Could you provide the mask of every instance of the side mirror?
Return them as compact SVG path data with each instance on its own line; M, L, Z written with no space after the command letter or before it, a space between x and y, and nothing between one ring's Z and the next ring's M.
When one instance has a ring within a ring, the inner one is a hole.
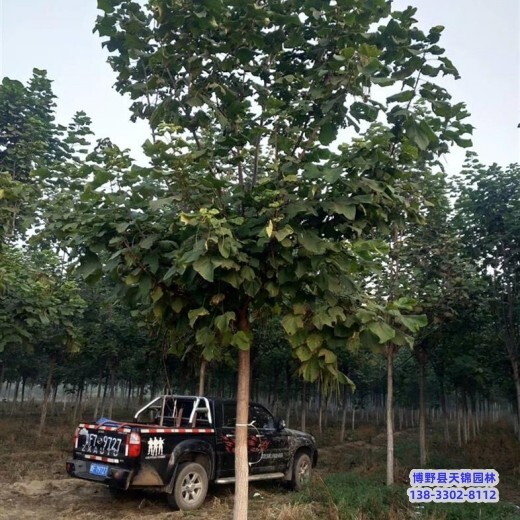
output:
M281 419L278 419L277 422L277 430L280 431L286 428L286 424L285 420Z

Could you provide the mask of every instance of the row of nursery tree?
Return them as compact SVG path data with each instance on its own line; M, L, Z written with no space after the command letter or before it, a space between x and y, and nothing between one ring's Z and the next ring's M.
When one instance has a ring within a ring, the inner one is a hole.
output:
M0 337L2 397L21 402L38 385L43 388L42 429L49 404L61 384L81 408L83 399L96 399L106 413L117 395L140 401L160 391L203 392L237 396L237 424L246 424L250 395L295 415L315 406L322 427L333 409L354 427L356 409L386 423L388 440L387 483L394 480L393 426L420 425L421 465L426 462L426 419L444 418L447 437L451 419L466 438L500 402L514 410L519 437L520 396L519 309L520 166L485 166L470 152L460 174L448 178L439 159L454 146L471 147L468 113L435 79L459 74L439 44L443 27L419 30L413 8L395 12L386 0L264 0L257 2L206 0L200 2L152 0L145 6L126 0L100 0L96 27L117 77L116 90L131 97L131 119L147 119L151 136L142 147L147 160L140 164L108 138L95 139L86 113L78 112L67 127L55 122L55 97L45 71L36 69L27 84L5 77L0 87ZM247 483L246 428L237 427L235 518L247 518Z

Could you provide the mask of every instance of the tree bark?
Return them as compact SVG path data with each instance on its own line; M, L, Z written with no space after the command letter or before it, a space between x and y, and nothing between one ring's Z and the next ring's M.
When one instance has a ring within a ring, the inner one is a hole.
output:
M387 462L386 481L387 485L392 485L394 482L394 431L393 396L393 367L395 352L395 346L390 344L387 348L387 398L386 403L387 441Z
M205 378L207 363L206 359L203 358L200 365L199 380L198 396L202 396L204 395L205 387Z
M96 402L95 408L93 416L94 420L96 420L98 416L99 406L100 405L101 393L103 374L101 371L98 381L97 391Z
M446 396L444 386L444 382L442 379L440 382L440 402L442 411L443 419L443 428L444 442L447 446L450 442L449 421L448 412L447 414Z
M302 397L301 418L301 431L305 432L306 430L306 412L307 408L306 393L306 382L303 382L302 389Z
M426 468L427 458L426 429L426 419L425 396L425 374L426 354L422 348L417 351L416 358L418 364L419 372L419 435L420 457L420 468Z
M0 395L2 392L4 381L5 367L5 363L2 361L4 360L0 360Z
M248 480L249 472L247 443L250 388L251 358L251 354L250 349L246 350L239 349L238 356L237 412L236 417L235 442L235 497L233 515L233 520L247 520L248 516ZM250 326L248 316L248 306L246 303L239 313L239 321L238 326L239 330L246 332L250 332Z
M25 398L25 391L27 378L26 376L22 376L22 381L21 400L21 406L23 406Z
M346 421L347 411L347 389L346 384L343 391L342 413L341 421L340 438L340 442L343 442L345 438Z
M512 363L514 383L515 385L517 405L517 422L518 426L517 433L518 440L520 441L520 369L518 363Z
M115 398L115 369L112 365L111 367L110 374L110 394L109 399L108 418L112 418L113 413L113 409Z
M233 515L233 520L247 520L248 512L248 478L249 472L247 447L248 423L249 394L250 388L250 350L239 350L239 374L237 392L237 412L235 458L235 473L236 477L234 510Z
M53 375L54 371L55 364L55 360L51 358L49 362L49 369L48 376L44 392L44 397L42 405L42 409L40 418L40 422L38 432L38 437L40 437L43 431L45 425L47 413L48 404L52 386Z

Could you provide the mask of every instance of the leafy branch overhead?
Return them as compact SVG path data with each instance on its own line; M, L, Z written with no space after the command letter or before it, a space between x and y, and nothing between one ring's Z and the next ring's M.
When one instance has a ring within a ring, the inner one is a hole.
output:
M103 0L97 4L104 12L95 26L110 54L109 62L117 74L117 90L132 97L133 118L148 119L154 137L143 146L150 165L143 167L134 166L126 153L110 143L102 143L80 164L70 165L68 176L85 181L55 195L48 232L82 254L80 270L89 278L98 278L102 268L119 280L121 295L148 308L159 322L179 330L191 327L204 356L211 360L230 348L249 349L252 342L251 322L272 315L279 316L304 376L312 381L322 376L327 383L342 377L337 370L337 354L354 334L366 330L381 343L414 332L422 319L402 316L387 320L385 308L373 308L371 320L363 322L359 312L371 303L358 281L371 269L372 256L381 252L381 241L374 239L374 230L386 230L394 215L415 216L418 210L409 173L415 164L432 161L452 143L462 144L471 127L463 122L467 114L462 104L452 104L448 92L433 83L435 75L458 75L438 44L442 27L423 33L415 24L413 8L398 13L385 1L364 2L268 1L255 3L212 0L197 2L151 0L145 7L135 2ZM350 145L332 146L349 127L361 137ZM390 87L386 103L380 103L380 92Z

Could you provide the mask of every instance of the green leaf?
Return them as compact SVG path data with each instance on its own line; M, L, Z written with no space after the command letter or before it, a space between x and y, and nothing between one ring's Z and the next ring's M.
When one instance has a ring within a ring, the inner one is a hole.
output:
M304 379L310 382L315 382L318 378L320 374L320 369L317 358L312 358L302 364L301 371Z
M116 231L121 234L125 232L126 230L130 225L130 223L128 222L121 222L123 223L118 223L115 227Z
M327 203L322 206L330 212L342 215L349 220L355 220L356 212L356 206L351 203L337 201L335 202Z
M151 296L150 294L153 303L154 301L154 303L161 299L163 295L163 290L160 286L156 286L152 291Z
M214 282L214 268L211 261L211 258L207 256L203 256L195 261L193 264L193 269L198 273L206 280L209 282Z
M270 239L273 234L274 226L272 220L269 220L268 224L265 229L267 235Z
M307 345L303 345L294 349L294 353L300 361L304 362L307 361L313 357L313 353L312 352Z
M388 103L395 102L406 102L410 101L414 98L415 94L415 90L405 90L394 95L387 97L387 101Z
M323 338L320 334L314 333L309 335L306 342L310 349L311 350L313 351L317 349L321 346L323 342Z
M193 309L188 312L189 323L192 329L197 319L202 316L206 316L210 314L208 310L202 307L197 309Z
M150 249L154 243L158 240L159 236L160 235L151 235L147 237L140 241L139 246L143 249Z
M298 242L308 251L312 253L319 254L323 254L326 250L325 246L323 242L315 233L308 231L303 231L298 233Z
M186 302L183 298L179 297L175 297L171 303L171 307L173 311L179 314L183 308L185 306Z
M90 251L87 251L80 261L80 264L77 270L78 274L86 279L92 278L92 277L101 273L102 266L98 256Z
M327 146L333 142L336 138L337 134L337 129L335 125L331 123L325 123L320 129L319 138L321 145Z
M215 320L215 325L217 329L221 332L224 332L230 329L229 324L230 322L235 320L236 316L234 312L229 311L225 313L216 317Z
M226 237L219 237L218 242L218 248L219 252L223 258L224 258L228 259L231 253L231 246L228 238Z
M150 210L155 211L166 205L171 204L174 199L173 195L172 197L161 198L153 200L149 202Z
M294 232L293 228L289 225L285 225L283 228L275 232L274 233L275 238L280 242L281 242L286 238L294 233Z
M120 0L98 0L97 5L98 8L108 14L113 12L115 7L122 1Z
M368 325L368 329L379 338L379 343L383 344L389 341L394 338L395 334L395 330L391 326L386 323L381 321L376 321L378 322L373 322Z
M335 353L328 349L323 348L322 350L321 348L318 354L318 357L323 357L326 364L333 364L337 363L337 357Z
M401 315L398 319L406 328L412 332L417 332L428 324L428 321L426 315Z
M304 327L302 316L296 316L289 314L283 317L282 321L282 325L286 332L289 336L293 335L300 329Z
M243 331L239 331L234 334L231 340L231 345L235 346L241 350L249 350L251 346L252 338L251 333L247 333Z

